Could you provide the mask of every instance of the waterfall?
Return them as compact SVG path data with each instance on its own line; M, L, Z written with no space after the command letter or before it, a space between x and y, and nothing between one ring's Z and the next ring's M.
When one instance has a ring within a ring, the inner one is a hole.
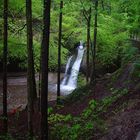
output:
M85 50L81 42L77 49L78 52L77 53L76 59L74 55L70 56L70 58L69 58L67 63L65 72L64 77L62 81L60 86L61 90L61 94L63 95L67 95L71 93L75 88L76 90L77 85L77 81L80 68L80 67L84 53L84 49Z
M73 56L70 56L66 65L66 70L65 71L64 78L61 83L61 85L66 85L67 81L69 77L68 72L69 74L70 64L72 60Z

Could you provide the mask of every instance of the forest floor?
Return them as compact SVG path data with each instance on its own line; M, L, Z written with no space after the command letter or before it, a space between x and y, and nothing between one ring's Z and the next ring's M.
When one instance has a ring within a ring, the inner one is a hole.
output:
M137 135L140 130L140 101L140 97L139 90L131 91L131 92L125 96L123 96L118 99L108 108L107 112L102 114L102 118L107 122L108 128L107 132L103 135L104 134L96 134L95 138L93 134L94 140L136 140ZM56 110L57 113L64 114L71 114L74 116L78 116L88 105L89 101L93 99L98 100L100 100L108 96L110 96L111 92L110 91L107 87L107 83L109 82L109 77L107 78L98 79L95 89L89 89L91 90L90 95L84 97L84 101L82 100L71 103L69 103L65 104L63 108L60 109L62 110ZM24 111L18 112L9 115L9 131L12 135L14 137L18 140L25 140L27 139L26 134L27 136L27 110L25 109ZM34 123L34 128L35 134L40 135L40 114L38 111L34 113L34 119L33 117ZM51 101L49 102L50 106L55 106L56 102L55 101ZM2 123L1 121L0 124ZM1 127L0 130L2 129Z
M104 133L97 132L95 135L93 133L93 138L90 140L137 140L136 139L137 136L140 131L140 89L137 90L128 92L130 93L126 95L119 98L114 102L110 105L105 113L102 113L101 117L105 122L107 125L108 130ZM96 89L91 89L90 95L84 97L84 99L75 103L69 104L69 103L59 110L57 110L58 113L63 114L72 114L73 116L77 116L88 106L89 102L89 101L93 99L98 101L110 96L111 94L110 90L108 88L108 81L107 79L105 80L99 80L95 88ZM138 140L140 140L140 139L137 139Z
M60 110L55 108L56 102L55 100L49 102L49 106L53 107L56 113L62 114L67 115L65 114L70 114L73 116L79 116L88 105L91 100L93 99L97 101L99 101L108 97L112 96L112 92L116 92L116 89L122 89L118 91L120 92L124 92L127 88L128 89L128 93L123 95L118 98L108 106L107 110L100 115L100 116L104 121L106 124L107 130L103 133L99 132L93 133L92 139L90 140L140 140L140 85L140 78L136 75L139 74L140 68L135 66L138 58L136 55L136 60L133 60L121 68L119 75L116 80L112 82L113 76L113 74L109 75L106 75L99 79L97 79L97 83L95 87L89 87L88 90L90 94L85 95L78 96L81 98L78 98L74 101L66 102L63 107L62 106ZM17 140L27 140L27 109L25 109L21 111L17 110L9 115L9 133ZM34 124L33 125L34 131L37 136L40 136L40 113L39 111L35 111L33 117ZM2 125L2 119L0 122L0 133L1 135ZM83 91L77 90L77 94L79 91L79 95ZM118 75L117 73L114 75ZM113 89L114 91L110 90Z

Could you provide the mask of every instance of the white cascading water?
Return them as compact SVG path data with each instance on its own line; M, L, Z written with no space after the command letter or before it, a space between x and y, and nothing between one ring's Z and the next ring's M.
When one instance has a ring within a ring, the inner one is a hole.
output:
M64 79L62 80L61 85L65 85L69 77L68 73L69 67L70 69L70 64L72 60L73 56L70 56L66 65L66 71L65 69Z
M79 47L78 45L78 49L77 47L78 51L77 56L71 68L71 66L70 66L72 59L75 56L71 56L68 60L68 62L66 66L66 70L65 73L64 78L61 83L60 87L61 91L61 95L66 95L70 94L73 90L77 88L77 80L80 68L80 67L84 53L85 50L81 42Z

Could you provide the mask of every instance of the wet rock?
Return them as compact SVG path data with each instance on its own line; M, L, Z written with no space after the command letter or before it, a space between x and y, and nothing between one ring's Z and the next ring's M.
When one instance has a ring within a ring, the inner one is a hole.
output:
M139 132L136 138L136 140L140 140L140 132Z

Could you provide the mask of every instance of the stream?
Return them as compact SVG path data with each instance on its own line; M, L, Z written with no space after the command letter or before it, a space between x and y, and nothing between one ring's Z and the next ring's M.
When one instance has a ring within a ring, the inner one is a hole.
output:
M26 73L22 73L24 72L20 73L9 73L8 76L8 95L7 99L8 105L8 112L9 112L13 109L19 108L19 110L21 110L25 108L27 104L27 78ZM52 92L51 92L55 85L56 85L57 79L57 73L51 73L50 71L49 76L49 91L50 91L48 96L48 100L51 101L56 100L56 93ZM0 115L2 112L2 104L3 100L2 102L3 97L2 90L2 75L0 75ZM38 85L39 76L40 75L36 74L36 82ZM64 74L62 72L61 74L61 78L62 78Z
M12 109L17 109L21 110L25 108L27 104L27 74L22 72L18 73L8 73L8 82L7 80L8 88L8 98L7 96L8 109L9 113ZM80 45L76 48L75 53L70 56L67 61L65 73L61 73L61 77L60 75L61 80L60 91L62 96L65 96L70 94L71 92L77 88L77 81L80 68L81 64L84 54L85 49L80 41ZM48 98L49 101L53 101L56 100L57 86L57 73L53 73L51 71L48 75L48 82L49 80L48 91L49 91ZM3 98L2 87L2 76L0 73L0 115L2 112L2 102ZM39 82L39 74L35 74L37 89L40 89L38 88Z

